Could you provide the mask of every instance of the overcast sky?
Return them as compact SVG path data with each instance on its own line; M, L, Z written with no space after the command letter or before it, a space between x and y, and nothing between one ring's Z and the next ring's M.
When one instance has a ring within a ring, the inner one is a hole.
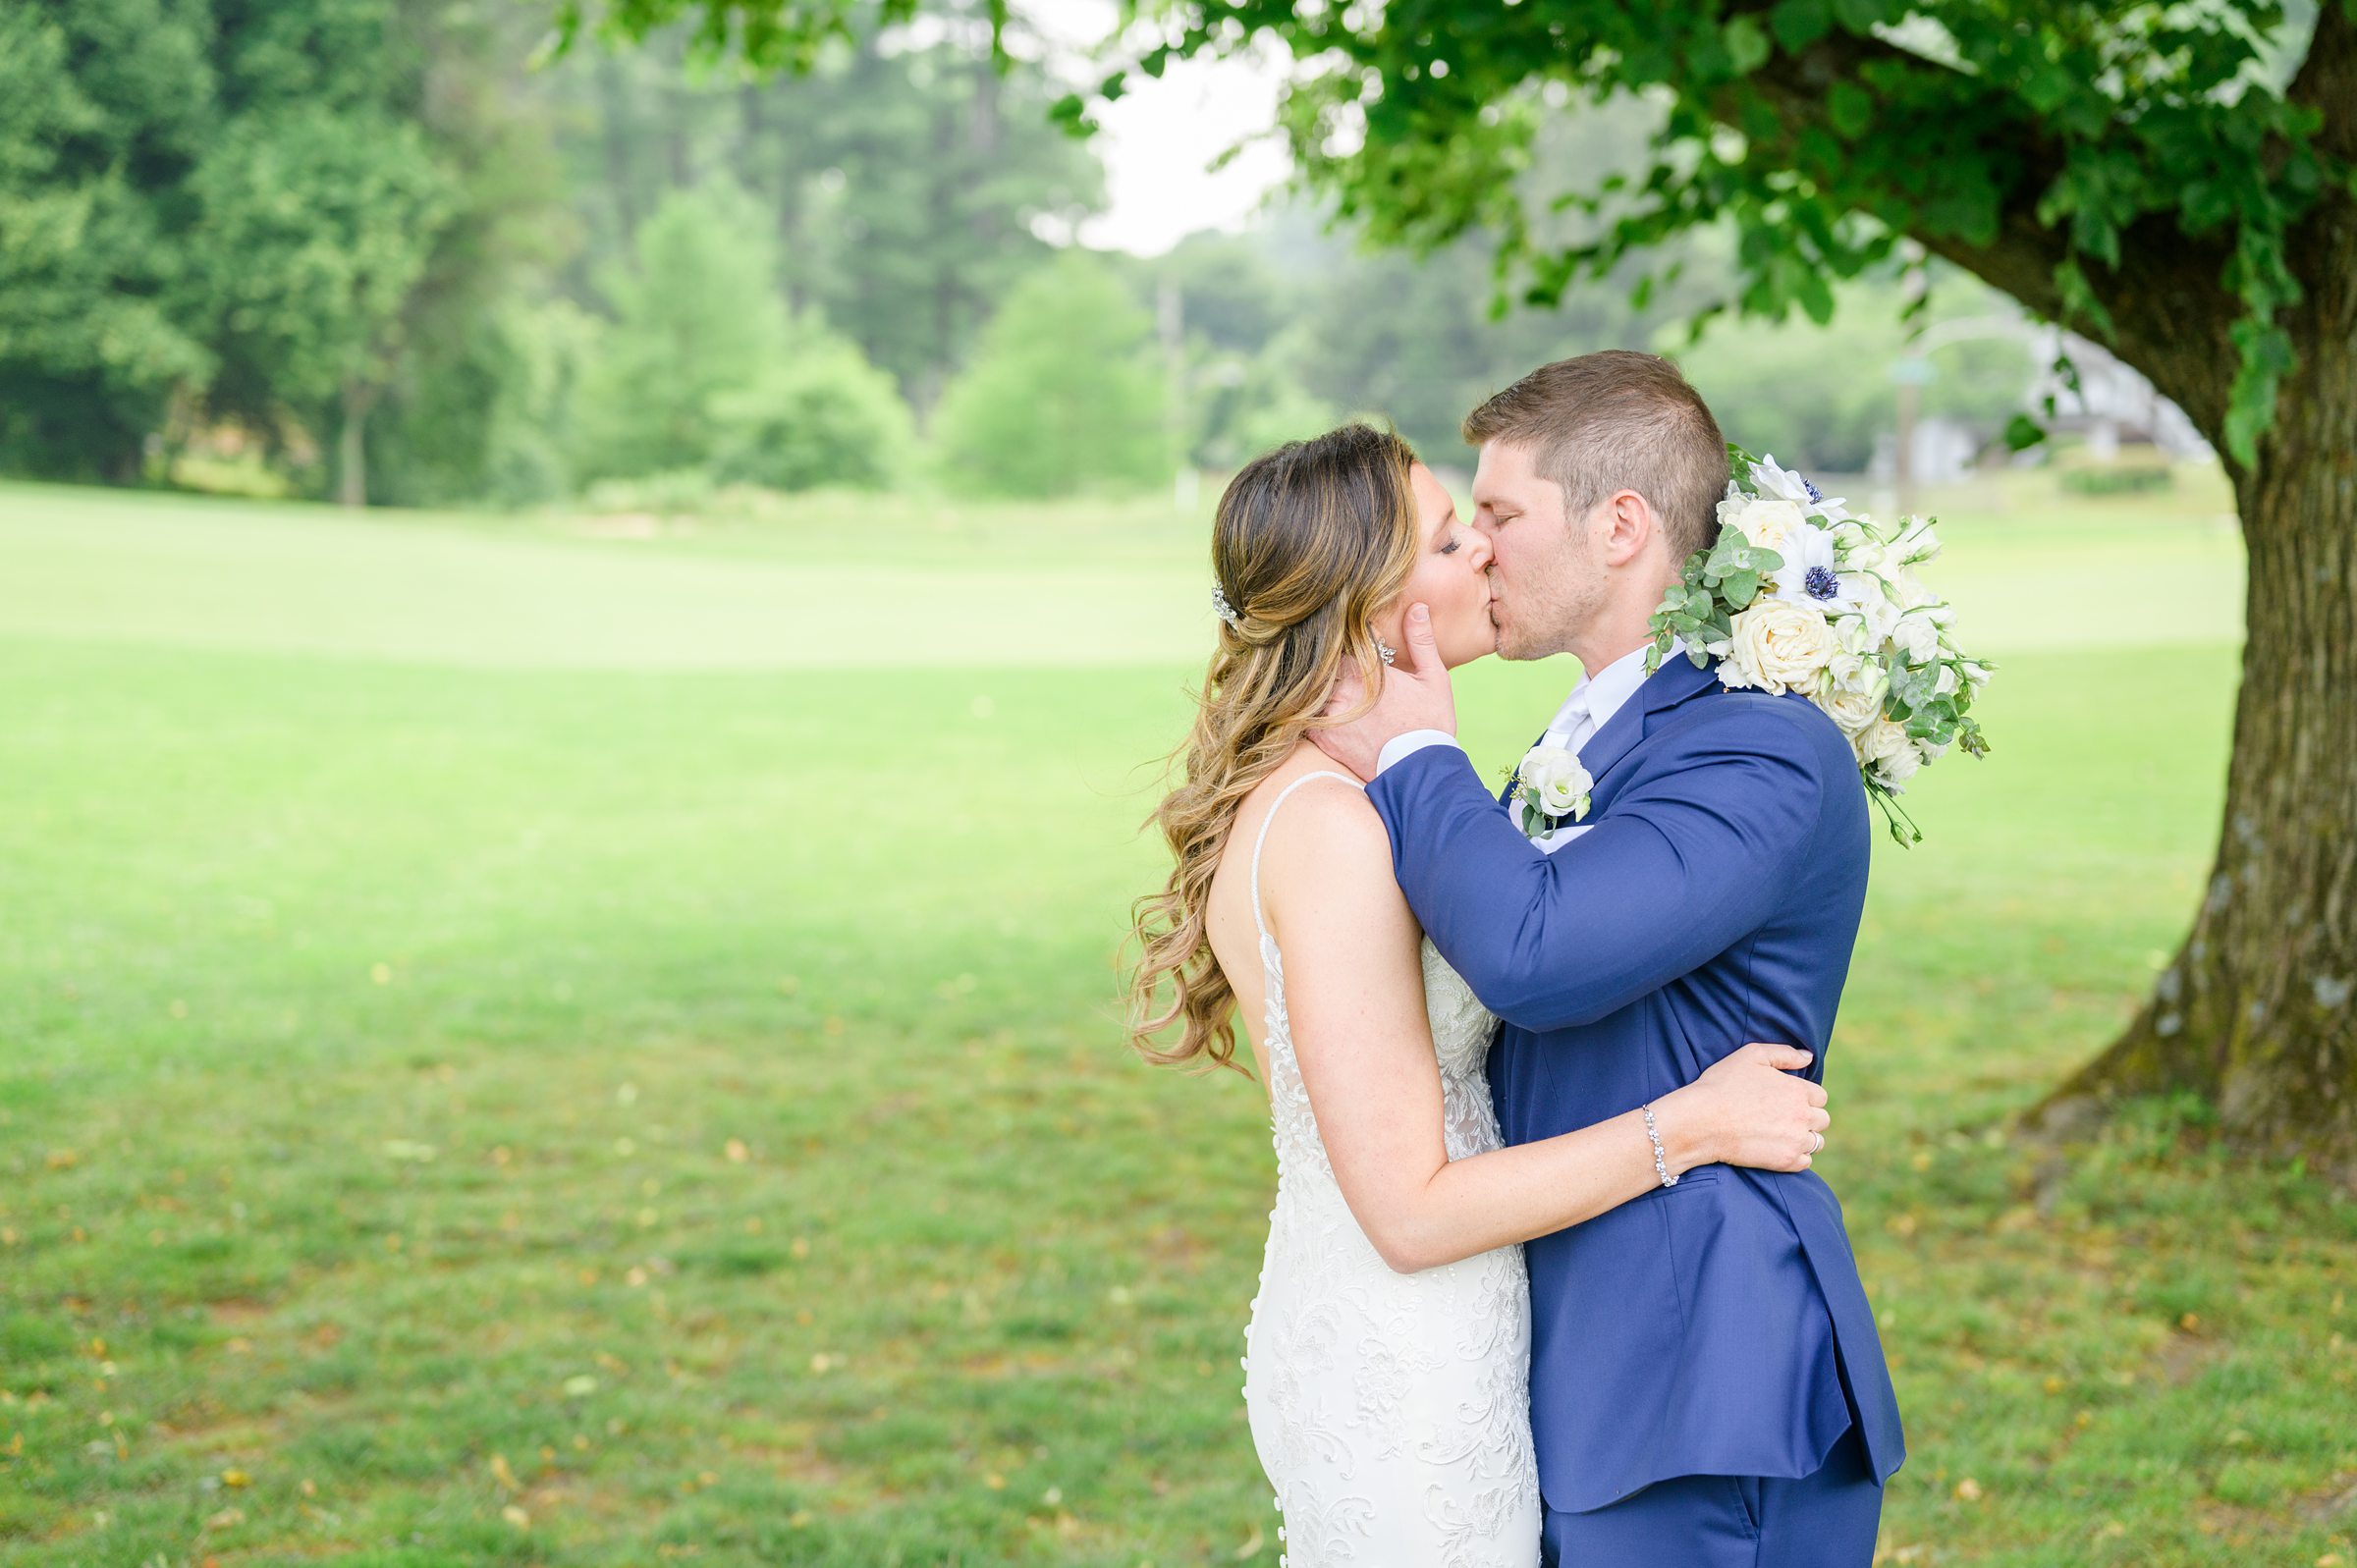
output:
M1206 165L1232 144L1273 126L1281 73L1272 60L1176 63L1160 80L1137 80L1123 97L1103 110L1095 147L1107 170L1107 211L1081 226L1079 240L1092 247L1152 255L1167 250L1186 234L1205 228L1234 230L1244 225L1267 192L1288 177L1290 160L1274 141L1257 141L1215 176ZM1082 81L1095 79L1079 58L1085 49L1104 37L1117 20L1112 0L1020 0L1015 9L1042 35L1061 46L1064 68Z

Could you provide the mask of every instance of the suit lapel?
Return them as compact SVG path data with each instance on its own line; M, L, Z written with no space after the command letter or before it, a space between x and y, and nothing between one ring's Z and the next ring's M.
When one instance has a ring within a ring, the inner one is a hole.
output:
M1684 654L1673 655L1663 664L1588 741L1581 753L1581 766L1599 782L1643 737L1652 716L1676 706L1718 684L1715 667L1708 665L1698 670Z

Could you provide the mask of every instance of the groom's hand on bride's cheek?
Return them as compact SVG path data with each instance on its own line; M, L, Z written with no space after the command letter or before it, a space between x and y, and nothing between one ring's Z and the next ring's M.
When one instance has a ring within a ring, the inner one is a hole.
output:
M1312 738L1333 760L1364 781L1374 778L1384 744L1398 736L1425 729L1454 734L1453 697L1447 671L1438 650L1427 606L1411 606L1405 619L1403 643L1367 711L1350 722L1312 731ZM1366 687L1355 667L1345 666L1323 712L1330 718L1354 712L1365 701Z

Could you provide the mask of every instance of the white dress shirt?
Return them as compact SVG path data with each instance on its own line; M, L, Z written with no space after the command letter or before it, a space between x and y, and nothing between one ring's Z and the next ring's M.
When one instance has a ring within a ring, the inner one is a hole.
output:
M1644 666L1646 645L1641 645L1582 681L1560 708L1539 744L1578 751L1615 715L1648 678ZM1439 730L1420 730L1396 736L1382 747L1377 770L1379 775L1412 752L1434 744L1459 745L1454 735ZM1663 662L1685 655L1683 640L1674 637Z

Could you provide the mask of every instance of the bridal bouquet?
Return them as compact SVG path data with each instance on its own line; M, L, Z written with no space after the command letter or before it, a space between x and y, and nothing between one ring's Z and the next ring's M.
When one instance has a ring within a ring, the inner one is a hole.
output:
M1914 773L1954 746L1976 757L1989 748L1969 711L1993 666L1960 651L1951 637L1952 612L1918 575L1942 551L1933 520L1906 517L1890 526L1851 513L1799 475L1730 446L1733 473L1717 513L1721 533L1711 549L1693 555L1650 621L1655 640L1646 662L1651 672L1678 636L1697 667L1715 659L1723 685L1778 693L1800 691L1831 716L1850 741L1866 788L1902 845L1922 838L1895 799Z

